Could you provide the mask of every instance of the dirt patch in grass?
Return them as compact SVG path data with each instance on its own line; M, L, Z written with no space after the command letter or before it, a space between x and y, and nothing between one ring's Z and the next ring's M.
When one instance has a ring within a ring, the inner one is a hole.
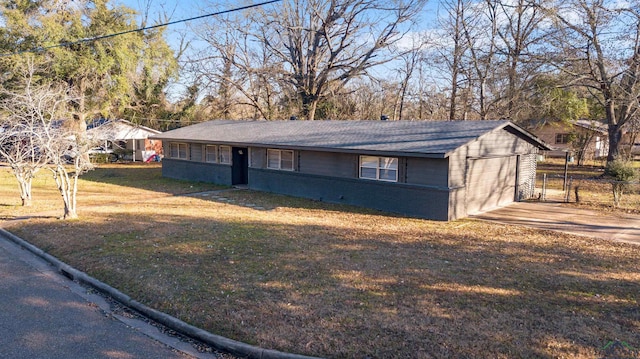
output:
M146 185L126 185L137 178L84 180L80 187L84 194L80 220L65 221L43 218L8 223L10 230L50 253L151 306L217 334L271 349L336 358L525 357L593 358L606 356L609 342L624 342L637 349L640 345L640 250L635 246L469 220L447 223L399 217L376 212L257 192L203 188L207 192L193 195L191 186L205 185L159 179L157 171L148 178L174 189L155 192ZM108 168L91 172L101 177Z

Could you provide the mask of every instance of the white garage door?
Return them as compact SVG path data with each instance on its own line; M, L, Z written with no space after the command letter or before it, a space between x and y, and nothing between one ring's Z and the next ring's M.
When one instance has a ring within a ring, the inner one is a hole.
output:
M467 179L467 213L471 214L483 212L512 203L515 199L517 175L517 156L506 157L473 159L469 159Z

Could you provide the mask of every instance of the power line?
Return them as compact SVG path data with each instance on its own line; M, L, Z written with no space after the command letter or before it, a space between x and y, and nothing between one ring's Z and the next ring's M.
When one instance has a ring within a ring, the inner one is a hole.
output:
M106 35L102 35L59 44L45 47L41 47L10 53L0 54L0 57L4 57L26 53L34 53L43 52L54 48L71 46L73 45L96 41L123 35L131 33L144 31L176 24L224 14L248 9L282 1L283 0L271 0L260 3L245 6L199 16L155 25L120 32Z

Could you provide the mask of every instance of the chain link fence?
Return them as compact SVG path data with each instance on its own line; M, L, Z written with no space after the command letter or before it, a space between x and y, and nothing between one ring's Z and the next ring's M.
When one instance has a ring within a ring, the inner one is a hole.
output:
M536 194L538 199L542 201L569 202L595 206L596 207L616 207L636 211L640 211L640 182L636 181L628 182L614 181L616 180L601 178L583 178L553 174L543 174L536 175ZM618 191L618 196L614 196L614 189Z

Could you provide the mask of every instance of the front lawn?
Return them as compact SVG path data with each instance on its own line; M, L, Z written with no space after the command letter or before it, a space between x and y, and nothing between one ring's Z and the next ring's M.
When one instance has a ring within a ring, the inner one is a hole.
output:
M379 212L245 190L231 190L209 185L161 179L159 166L107 165L85 175L80 186L79 220L62 221L45 214L55 209L55 189L43 176L38 179L33 209L22 209L7 168L0 166L0 218L14 219L16 211L30 220L5 221L2 226L64 261L113 286L144 303L214 333L262 347L291 352L335 358L487 358L541 357L586 358L606 357L615 348L624 355L637 355L629 347L640 348L640 248L632 245L468 220L446 223L394 216Z

